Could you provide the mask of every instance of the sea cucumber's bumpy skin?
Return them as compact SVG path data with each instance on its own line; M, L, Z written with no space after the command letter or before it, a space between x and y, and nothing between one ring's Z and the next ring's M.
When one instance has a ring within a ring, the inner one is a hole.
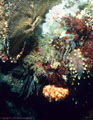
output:
M37 33L36 36L38 40L38 46L32 51L24 59L24 66L27 70L28 68L31 70L33 69L35 73L34 74L38 79L39 81L39 77L43 75L44 77L45 75L47 79L51 85L55 85L63 87L67 87L68 82L70 81L70 84L76 88L76 86L74 86L74 82L77 81L77 86L80 86L80 79L90 78L91 72L92 74L93 64L93 36L93 14L92 16L93 10L93 2L90 0L85 0L87 1L81 0L77 1L73 0L69 0L65 1L62 1L62 3L55 6L51 9L49 11L45 16L45 22L39 25L39 28Z

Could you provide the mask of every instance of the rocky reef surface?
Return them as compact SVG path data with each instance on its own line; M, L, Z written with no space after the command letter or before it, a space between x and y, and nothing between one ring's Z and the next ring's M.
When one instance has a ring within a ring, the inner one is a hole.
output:
M93 116L93 97L92 99L93 91L93 29L93 2L90 0L74 0L76 1L70 0L63 1L59 0L7 0L1 0L0 3L0 119L6 119L4 118L14 119L18 119L20 118L34 120L49 120L51 119L56 120L62 118L63 120L70 119L75 119L79 120L88 119L92 120Z

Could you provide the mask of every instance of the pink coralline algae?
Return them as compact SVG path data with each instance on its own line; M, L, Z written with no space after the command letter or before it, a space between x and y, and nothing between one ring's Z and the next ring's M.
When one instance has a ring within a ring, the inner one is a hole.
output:
M87 66L89 70L92 70L93 66L93 35L90 36L91 39L87 41L86 42L84 46L83 46L81 50L83 54L83 55L86 59L86 61L85 61L87 65L88 63L88 66Z

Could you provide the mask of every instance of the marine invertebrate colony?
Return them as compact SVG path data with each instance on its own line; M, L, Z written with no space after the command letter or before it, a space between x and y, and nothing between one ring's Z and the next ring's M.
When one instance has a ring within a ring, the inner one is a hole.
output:
M45 97L49 98L50 103L52 101L53 101L54 98L55 100L56 101L61 100L61 99L66 97L69 93L68 89L67 89L56 87L53 85L48 85L43 88L43 93L45 96Z
M62 87L68 89L68 82L76 91L76 86L80 86L82 79L89 79L92 72L93 66L93 14L92 16L93 8L93 2L90 0L83 1L83 0L76 1L72 0L68 0L66 1L62 1L62 3L55 6L51 9L49 11L45 16L45 21L39 25L36 35L36 36L38 40L38 46L27 55L24 59L24 67L27 69L34 70L34 76L36 76L38 82L42 75L43 76L47 79L50 85L51 88L53 84L56 87ZM66 97L62 97L63 100ZM51 100L50 101L52 100L50 95L49 94ZM54 99L56 100L56 96ZM45 92L42 93L46 94Z

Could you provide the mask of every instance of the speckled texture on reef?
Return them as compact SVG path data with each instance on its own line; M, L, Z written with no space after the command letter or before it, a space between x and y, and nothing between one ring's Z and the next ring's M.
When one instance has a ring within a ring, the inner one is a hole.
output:
M6 1L2 0L0 6L0 59L4 62L5 62L9 60L11 62L17 62L10 57L9 56L9 41L8 36L9 38L8 31L9 23L9 19L11 15L12 11L15 7L18 1Z

